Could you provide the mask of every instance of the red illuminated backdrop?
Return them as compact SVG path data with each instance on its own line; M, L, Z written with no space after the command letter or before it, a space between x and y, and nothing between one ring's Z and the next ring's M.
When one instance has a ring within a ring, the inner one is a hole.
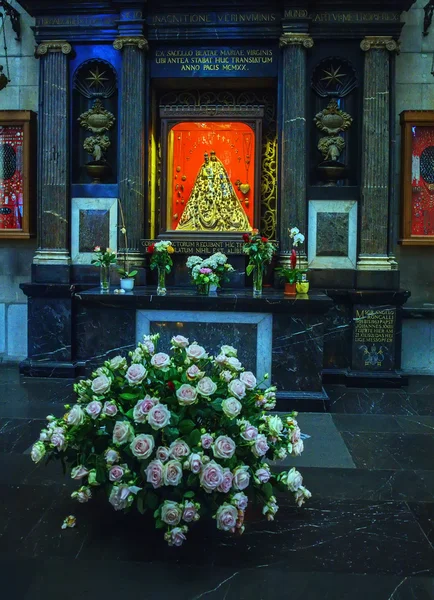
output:
M225 168L237 196L252 227L254 222L255 138L255 133L249 125L239 122L182 122L172 128L169 134L169 180L168 184L169 196L169 227L174 231L177 226L189 199L198 174L204 162L204 153L214 151ZM250 189L246 192L246 183Z
M22 229L23 207L23 128L19 126L0 126L0 229Z
M434 127L412 127L413 140L412 155L412 212L411 235L434 235Z

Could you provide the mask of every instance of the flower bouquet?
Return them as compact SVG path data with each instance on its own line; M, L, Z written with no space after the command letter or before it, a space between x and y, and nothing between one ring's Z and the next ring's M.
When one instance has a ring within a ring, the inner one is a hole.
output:
M166 273L170 273L173 263L171 256L175 251L170 241L160 241L150 245L147 249L147 252L151 255L150 266L151 270L157 268L158 274L157 295L165 295L166 293L165 281Z
M100 285L102 291L108 291L110 286L110 266L116 263L117 257L116 253L109 248L102 250L100 246L95 246L94 250L95 258L91 262L91 264L100 267Z
M104 489L114 510L127 510L135 506L141 514L148 511L154 516L156 528L162 529L169 545L180 546L185 540L189 526L200 519L213 518L219 530L243 534L245 510L249 502L258 502L266 519L273 520L278 508L275 493L279 489L292 492L299 507L311 494L302 484L302 477L295 469L274 475L266 461L284 459L288 453L296 457L303 451L303 443L294 413L282 417L268 413L276 404L275 387L260 388L254 374L244 370L233 347L224 345L217 357L211 357L202 346L179 335L171 339L171 355L156 350L158 335L146 337L130 355L130 360L119 356L107 361L89 378L74 385L78 398L77 404L66 407L67 413L61 418L47 417L48 422L32 449L31 456L34 462L59 458L79 487L71 496L82 503L88 502L97 491Z
M243 240L244 242L243 251L249 258L249 262L246 271L247 275L253 274L253 287L254 295L262 295L262 288L263 274L266 263L271 263L271 261L275 252L275 245L265 237L261 235L257 229L253 229L252 233L247 233L243 234Z
M205 259L198 256L192 256L188 258L186 264L192 280L198 287L199 293L209 294L210 288L215 287L215 290L221 286L221 282L227 281L230 273L235 271L229 263L225 254L218 252Z

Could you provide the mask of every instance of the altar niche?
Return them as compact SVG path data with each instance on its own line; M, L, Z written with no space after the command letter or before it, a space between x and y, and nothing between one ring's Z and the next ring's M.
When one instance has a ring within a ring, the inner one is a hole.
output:
M188 239L202 237L221 240L239 238L241 234L259 226L260 216L260 171L262 140L262 120L265 112L262 106L228 107L206 105L192 107L160 106L162 151L161 218L160 235L170 235L172 239Z

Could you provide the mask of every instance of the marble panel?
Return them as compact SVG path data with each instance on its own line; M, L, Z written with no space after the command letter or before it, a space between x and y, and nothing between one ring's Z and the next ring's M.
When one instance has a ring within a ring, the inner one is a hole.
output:
M4 353L6 349L6 308L5 304L0 304L0 353Z
M352 269L356 267L357 242L357 201L325 201L311 200L309 204L309 220L308 253L309 267L323 269Z
M86 253L93 252L94 246L99 245L103 248L110 247L110 238L109 234L110 218L110 214L108 210L96 210L91 209L87 210L79 210L79 252L81 253L88 252Z
M117 250L117 226L118 200L115 198L72 198L71 221L71 255L73 264L90 264L93 258L93 254L92 250L95 245L108 246L115 251ZM104 215L108 215L108 226L106 221L100 223L100 218ZM107 240L106 244L97 240L97 235ZM80 230L83 225L84 231Z
M324 318L324 369L344 369L350 366L352 332L352 323L351 306L343 304L335 304L326 314Z
M29 335L28 355L30 359L48 361L70 361L72 356L71 335L71 298L66 298L30 297L28 301L29 319L28 331Z
M28 309L27 304L15 304L9 306L7 310L7 354L12 357L25 357L27 354L27 317Z
M196 312L178 311L155 311L137 310L136 341L140 341L143 335L160 332L161 338L160 347L166 351L170 348L170 340L173 335L181 334L187 337L192 341L195 339L209 351L215 354L221 345L228 344L237 347L239 358L247 368L255 372L260 381L267 372L271 377L272 315L261 313L246 313L226 312L216 313L201 311Z
M403 319L402 324L402 369L405 373L414 374L419 374L434 375L434 319Z

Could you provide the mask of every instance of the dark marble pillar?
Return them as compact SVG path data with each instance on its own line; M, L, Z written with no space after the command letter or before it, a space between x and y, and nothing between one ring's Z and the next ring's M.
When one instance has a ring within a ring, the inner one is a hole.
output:
M119 195L127 232L128 254L128 259L136 265L142 262L142 254L140 248L140 239L144 239L145 231L145 154L146 150L145 133L145 115L146 108L145 93L146 71L146 57L145 52L148 47L147 40L142 36L119 36L113 44L115 49L122 51L122 78L121 87L122 93L120 123L119 182ZM124 235L120 234L119 241L119 248L122 253L125 245Z
M361 217L360 232L360 252L357 265L359 271L388 271L396 269L396 262L388 254L390 175L390 138L391 116L390 93L391 53L398 49L397 43L389 36L368 36L361 43L361 47L365 54L362 151Z
M281 153L280 166L281 180L279 226L280 254L280 261L282 265L288 261L291 248L288 229L292 227L297 227L305 234L307 230L306 179L306 144L307 132L306 109L306 51L314 45L312 38L306 33L284 33L280 38L280 46L283 52L282 78L281 141ZM307 258L303 248L300 256L302 268L307 268Z
M69 63L72 47L68 42L59 40L41 42L36 50L36 56L40 58L40 76L39 91L40 95L38 141L38 248L33 262L40 265L51 264L70 265L69 241L69 227L70 215L69 200L70 196L69 179Z

